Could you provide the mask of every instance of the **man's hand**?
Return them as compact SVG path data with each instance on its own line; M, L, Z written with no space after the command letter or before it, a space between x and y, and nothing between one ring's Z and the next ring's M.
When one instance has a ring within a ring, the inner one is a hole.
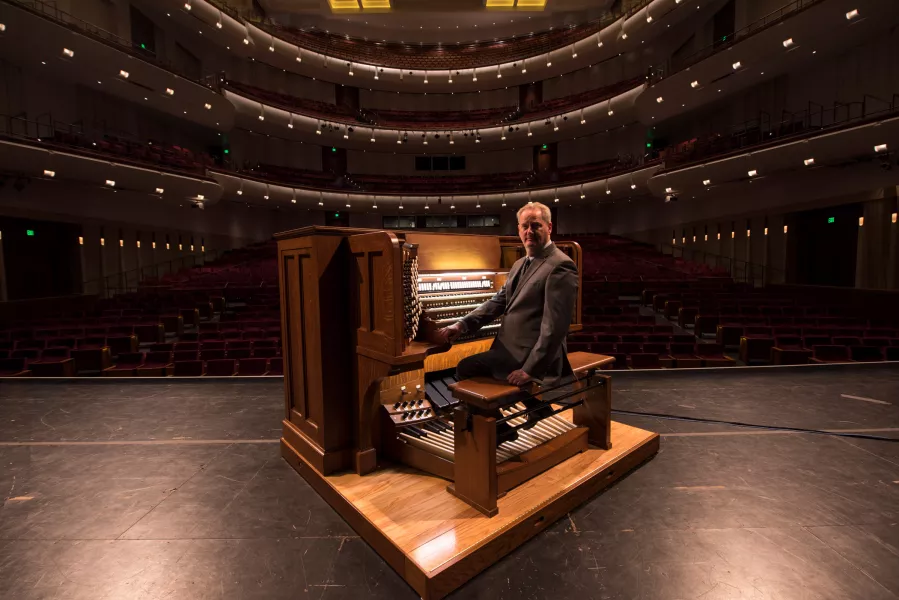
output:
M437 330L437 336L447 344L452 344L462 333L462 326L459 322L454 324Z
M532 379L530 375L521 369L517 369L508 375L507 380L510 384L517 386L521 386L528 382Z

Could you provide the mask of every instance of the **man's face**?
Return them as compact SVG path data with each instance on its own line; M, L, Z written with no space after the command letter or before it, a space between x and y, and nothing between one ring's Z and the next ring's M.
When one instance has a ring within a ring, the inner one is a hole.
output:
M549 240L552 229L552 223L548 223L542 219L539 209L521 211L519 216L518 227L519 236L529 256L537 254L546 244Z

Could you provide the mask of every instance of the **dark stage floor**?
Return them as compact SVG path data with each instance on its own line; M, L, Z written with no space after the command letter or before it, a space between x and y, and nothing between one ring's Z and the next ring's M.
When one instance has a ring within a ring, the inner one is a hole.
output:
M283 405L281 380L134 383L82 381L72 383L2 382L0 390L0 598L11 599L412 598L416 595L280 457L277 441ZM626 422L663 432L661 451L651 462L569 515L459 590L453 598L557 599L848 599L871 600L899 598L899 443L796 434L639 417L618 417ZM871 431L872 435L899 438L899 368L861 366L725 372L624 374L615 378L615 408L805 428Z

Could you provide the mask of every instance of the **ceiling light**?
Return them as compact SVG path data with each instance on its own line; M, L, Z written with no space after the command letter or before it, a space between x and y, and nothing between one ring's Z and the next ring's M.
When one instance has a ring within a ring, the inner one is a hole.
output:
M157 194L161 194L160 195L164 193L164 189L159 187L158 186L155 190Z
M859 217L858 223L859 227L862 227L864 224L864 217Z
M630 187L632 188L630 189L636 189L637 185L633 183L632 183Z
M611 190L607 188L606 191L606 195L611 195Z
M651 15L647 15L646 21L647 23L651 23L653 22L653 18Z
M213 106L209 103L205 103L204 106L205 109L210 110L212 107Z
M696 80L695 80L690 84L692 88L696 88L699 86L699 82Z
M879 144L874 147L875 152L879 153L886 152L888 148L886 144Z
M753 177L757 176L757 170L753 169L748 171L748 175L749 177Z
M348 202L345 206L348 208L351 208L351 206Z
M859 16L859 13L857 9L854 9L846 13L846 19L851 21Z
M174 91L172 88L166 88L165 93L170 96L173 96L175 92Z
M265 194L264 197L265 200L269 200L270 196L267 194Z
M299 53L299 50L298 53L295 60L296 60L296 62L300 63L302 62L302 58ZM377 79L377 72L376 75L375 79Z
M184 5L185 10L191 11L192 7L189 1L186 1Z
M899 213L894 212L893 214L892 212L891 219L892 223L897 223L897 217L899 217Z
M120 70L119 75L124 78L126 79L129 78L130 74L126 71L124 70Z
M451 210L453 210L456 208L454 207L456 206L452 205L450 206Z
M114 187L116 184L117 183L113 180L107 179L105 182L106 185L110 187Z
M807 158L809 159L805 159L803 162L805 166L809 166L814 165L815 161L815 159L813 158Z
M622 40L626 40L628 36L627 37L627 33L623 33L621 37Z
M674 190L670 187L666 187L665 192L670 194Z
M0 33L5 32L6 30L6 26L4 23L0 23Z
M216 23L216 27L219 29L222 29L223 27L223 25L221 21L217 21Z
M707 179L702 181L705 186L709 186L711 184L711 180Z
M293 129L294 127L293 123L291 122L289 122L287 126L288 126L289 129Z
M46 169L43 172L45 176L50 177L55 177L55 171Z
M425 210L429 210L429 206L426 204L424 207Z
M250 44L250 40L249 39L245 37L243 40L243 42L245 45L249 45Z
M71 50L67 48L64 48L63 51L64 55L70 58L74 57L74 51Z
M577 52L573 52L572 56L573 60L575 57L576 59L578 55Z
M732 66L734 70L737 70L741 68L742 66L741 62L739 61L738 61L734 63L733 64Z
M237 191L237 195L243 195L243 193L242 189Z
M656 101L658 102L656 103L662 103L664 101L663 97L659 96L661 97L657 97Z
M261 114L258 116L258 120L263 121L264 121L265 118L263 114Z
M198 200L205 200L205 196L201 194L198 194L197 197Z
M611 116L614 114L614 111L611 109L608 110L608 115Z
M782 43L785 48L789 48L793 46L794 42L792 38L785 39Z

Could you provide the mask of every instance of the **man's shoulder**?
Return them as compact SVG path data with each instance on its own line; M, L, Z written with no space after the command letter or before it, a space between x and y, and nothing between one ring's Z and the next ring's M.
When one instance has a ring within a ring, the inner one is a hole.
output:
M554 251L547 258L547 260L556 266L564 265L566 267L570 267L576 269L576 263L564 252L556 246L554 244Z

